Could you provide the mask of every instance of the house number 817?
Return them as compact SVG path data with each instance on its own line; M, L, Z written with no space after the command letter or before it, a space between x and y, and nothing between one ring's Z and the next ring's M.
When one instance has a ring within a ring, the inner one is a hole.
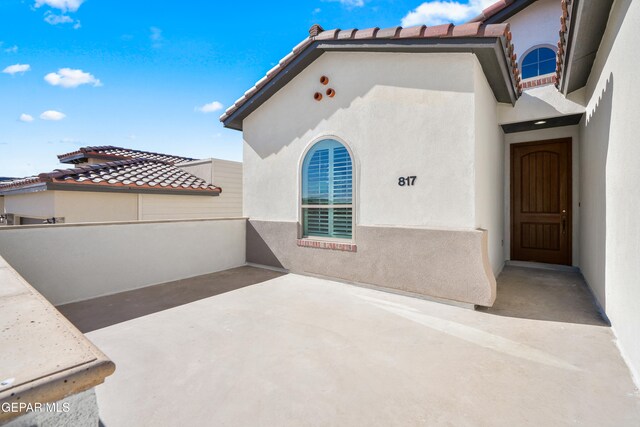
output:
M412 186L415 184L416 176L409 176L405 177L399 177L398 180L398 185L401 186Z

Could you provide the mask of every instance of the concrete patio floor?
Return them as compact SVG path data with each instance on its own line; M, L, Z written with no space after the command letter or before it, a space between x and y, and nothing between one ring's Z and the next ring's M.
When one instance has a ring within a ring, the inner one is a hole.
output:
M320 279L290 274L91 331L86 335L116 363L116 372L96 389L101 418L106 427L138 425L303 426L408 426L417 425L502 426L543 425L636 426L640 424L640 397L616 346L612 332L599 317L579 275L507 267L499 279L498 298L494 309L476 311Z
M284 273L253 267L246 266L181 280L160 284L83 301L61 305L56 308L81 331L85 333L91 331L202 299L265 281L283 275Z

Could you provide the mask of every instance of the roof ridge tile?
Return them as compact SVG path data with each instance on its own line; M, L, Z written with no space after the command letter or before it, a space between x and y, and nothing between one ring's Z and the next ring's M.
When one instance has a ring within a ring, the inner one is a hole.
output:
M376 39L389 38L394 38L398 37L399 34L403 27L399 26L395 26L397 27L390 27L381 29L377 32L375 37Z

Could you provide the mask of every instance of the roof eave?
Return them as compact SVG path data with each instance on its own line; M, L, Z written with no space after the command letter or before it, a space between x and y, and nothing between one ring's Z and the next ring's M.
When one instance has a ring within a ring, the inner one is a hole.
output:
M563 47L564 53L559 65L561 68L558 73L558 87L562 94L566 95L586 85L605 31L613 0L572 0L566 23L567 29ZM579 44L574 43L577 39L581 40Z
M147 194L180 195L186 195L209 196L215 197L220 195L221 191L211 190L200 190L180 188L169 188L163 187L155 188L132 186L118 186L104 185L82 184L69 184L52 182L46 184L46 190L71 191L104 192Z
M9 196L21 194L26 194L38 192L46 191L47 189L46 183L42 182L22 186L4 189L0 189L0 196Z
M417 52L415 53L444 52L458 53L463 52L476 54L481 64L498 102L504 102L514 104L519 95L516 82L513 78L507 63L506 48L503 44L500 37L472 37L468 38L442 38L396 39L331 40L314 41L265 85L249 97L234 111L227 117L221 120L226 128L242 130L242 123L243 119L265 102L270 97L283 87L312 62L326 52L333 51ZM499 78L502 82L498 82L490 70L499 71Z
M60 163L66 163L71 164L75 163L76 160L78 160L86 158L86 155L83 153L79 153L77 154L68 156L64 155L58 156L58 159Z
M70 184L49 182L47 183L39 183L22 187L18 187L4 190L0 190L0 196L8 196L41 192L49 190L66 191L103 192L125 193L146 194L179 195L190 195L216 197L220 195L221 191L209 190L203 190L167 188L144 188L133 186L115 186L84 184Z
M320 42L315 41L307 46L304 50L264 86L253 94L237 109L226 118L222 122L225 127L236 130L242 130L242 120L274 94L282 87L290 81L308 65L324 53L316 49Z
M470 22L481 22L485 24L494 24L503 23L538 0L516 0L500 9L495 7L498 3L502 3L502 1L495 3L484 10L481 14L469 21ZM487 17L487 12L492 13Z

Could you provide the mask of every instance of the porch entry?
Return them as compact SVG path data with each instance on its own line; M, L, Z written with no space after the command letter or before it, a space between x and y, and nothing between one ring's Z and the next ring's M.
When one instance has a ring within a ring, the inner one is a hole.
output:
M515 260L570 265L572 261L572 251L571 156L571 138L511 144L511 259Z

